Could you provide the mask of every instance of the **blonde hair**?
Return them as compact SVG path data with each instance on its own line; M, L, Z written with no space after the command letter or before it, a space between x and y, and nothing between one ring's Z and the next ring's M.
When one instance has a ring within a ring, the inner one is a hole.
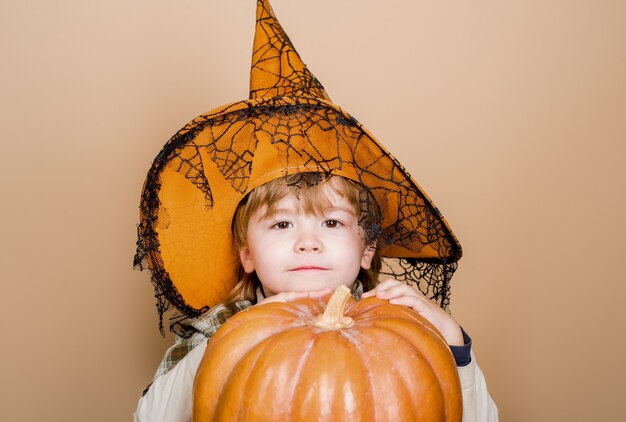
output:
M372 228L377 225L379 219L377 209L371 198L359 184L343 177L321 173L302 173L273 180L252 190L239 204L232 221L233 243L234 250L238 253L239 249L247 245L247 229L251 216L262 208L267 216L271 216L275 211L276 204L288 195L293 193L298 199L298 204L301 212L308 214L321 215L325 208L332 206L332 200L329 195L328 187L335 193L346 199L353 207L364 233L364 243L373 248L375 247L376 233ZM256 291L261 285L256 273L246 273L240 263L236 276L238 282L225 302L226 306L233 306L237 301L246 300L256 303ZM371 290L377 283L381 264L379 253L375 252L370 270L360 269L358 279L363 283L364 291Z

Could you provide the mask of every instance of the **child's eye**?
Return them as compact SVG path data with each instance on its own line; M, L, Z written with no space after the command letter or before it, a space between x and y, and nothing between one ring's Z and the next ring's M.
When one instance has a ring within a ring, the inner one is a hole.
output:
M287 221L280 221L275 223L271 226L274 228L281 229L286 229L291 227L291 223Z
M342 225L342 223L337 220L331 219L329 219L324 221L324 226L328 228L336 228Z

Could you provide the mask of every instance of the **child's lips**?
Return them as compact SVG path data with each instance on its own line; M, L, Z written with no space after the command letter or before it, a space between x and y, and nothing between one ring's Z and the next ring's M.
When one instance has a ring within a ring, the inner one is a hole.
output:
M299 266L291 269L290 271L321 271L328 270L328 268L312 265L306 265L302 266Z

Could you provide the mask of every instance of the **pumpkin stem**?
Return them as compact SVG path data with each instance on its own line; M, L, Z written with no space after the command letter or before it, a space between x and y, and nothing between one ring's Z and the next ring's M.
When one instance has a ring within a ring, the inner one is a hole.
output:
M344 316L345 307L351 295L350 291L347 287L342 285L335 290L328 303L323 314L315 318L312 323L317 327L325 329L333 329L348 328L355 324L352 318Z

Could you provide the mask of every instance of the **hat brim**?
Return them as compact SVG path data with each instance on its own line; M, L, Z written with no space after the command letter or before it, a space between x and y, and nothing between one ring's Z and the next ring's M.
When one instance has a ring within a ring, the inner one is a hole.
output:
M195 118L172 137L157 156L148 174L142 195L137 257L147 259L157 291L185 315L195 316L225 299L237 281L238 256L232 245L232 219L237 205L252 189L277 178L301 172L321 172L343 176L359 183L369 190L379 206L382 215L380 252L382 257L405 258L415 261L445 264L458 261L461 256L461 246L445 220L425 193L390 153L354 118L329 101L311 97L276 97L247 100L227 105Z

